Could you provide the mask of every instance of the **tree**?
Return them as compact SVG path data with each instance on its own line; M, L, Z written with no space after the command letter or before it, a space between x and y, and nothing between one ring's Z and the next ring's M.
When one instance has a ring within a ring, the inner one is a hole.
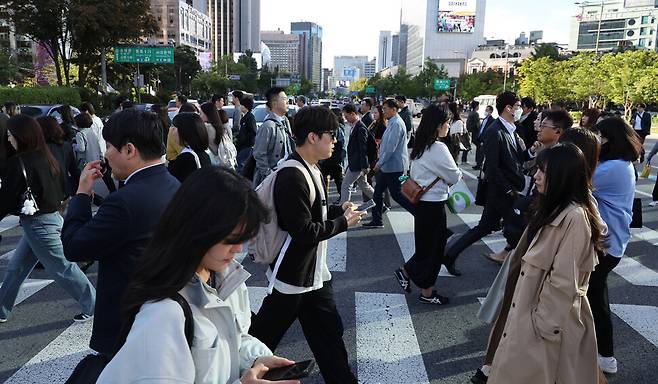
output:
M549 57L542 57L538 59L529 59L524 61L518 69L518 75L520 79L520 86L519 90L521 95L533 97L536 102L540 104L547 104L550 106L553 102L566 100L569 94L566 71L567 65L565 61L555 61Z
M17 61L11 59L8 50L2 49L0 52L0 84L5 85L12 83L20 83L23 81L23 77L19 69L19 65L15 62Z
M556 46L552 44L543 43L535 46L535 51L531 54L533 59L538 59L543 57L547 57L553 60L559 60L559 52Z
M177 80L177 89L182 91L186 90L190 92L192 79L194 79L201 70L201 67L197 58L194 49L188 46L180 45L174 49L174 67L173 65L174 76ZM168 68L172 68L169 65Z
M448 73L443 64L440 68L429 58L427 58L424 66L420 73L416 76L414 78L411 84L404 90L406 94L416 96L431 97L437 93L433 88L434 79L439 79L448 78Z

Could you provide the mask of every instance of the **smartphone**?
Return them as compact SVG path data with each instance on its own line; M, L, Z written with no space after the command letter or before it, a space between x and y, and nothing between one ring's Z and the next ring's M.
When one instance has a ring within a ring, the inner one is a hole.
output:
M105 175L108 171L109 167L108 164L105 159L101 159L100 165L101 167L100 171L101 175Z
M309 376L315 365L315 361L313 359L299 362L292 365L273 369L269 370L263 377L264 380L276 381L289 380L294 380L304 378Z
M357 206L356 211L365 211L370 209L376 206L375 202L372 199L366 202L365 202L358 207Z

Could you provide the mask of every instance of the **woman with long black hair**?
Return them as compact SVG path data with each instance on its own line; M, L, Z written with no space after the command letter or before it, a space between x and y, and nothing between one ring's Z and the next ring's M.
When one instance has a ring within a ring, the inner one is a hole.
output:
M233 171L218 167L207 167L190 176L177 192L164 213L150 243L139 261L131 283L126 292L121 309L124 327L124 331L129 330L123 344L99 378L98 383L146 383L167 381L173 383L253 384L271 382L259 380L268 369L293 364L292 361L274 356L268 347L247 333L251 320L249 298L245 282L250 275L233 257L242 251L242 244L254 236L267 217L266 210L251 187L250 183ZM193 337L185 332L186 317L181 307L181 299L189 305L193 320ZM178 298L178 303L171 298Z
M530 222L514 252L522 255L521 268L500 342L496 351L488 383L520 384L525 383L551 384L558 383L597 383L596 338L592 313L586 295L590 276L597 262L597 253L604 250L605 227L599 215L595 200L591 193L590 168L582 151L572 143L563 143L540 152L537 158L537 170L533 178L539 195L532 210Z
M442 259L448 235L445 207L449 192L449 186L458 182L462 174L452 157L448 148L441 140L447 136L449 129L449 113L443 106L431 105L424 111L417 131L411 156L411 178L424 187L432 186L421 198L414 216L414 228L415 252L411 259L401 268L396 271L395 275L402 288L407 292L411 292L410 281L422 289L419 300L424 303L440 305L449 303L449 298L440 295L433 288L442 264Z
M0 221L8 214L15 214L19 216L23 235L9 263L3 283L0 289L0 322L5 322L14 305L19 289L38 261L59 285L78 301L83 311L74 317L74 321L87 321L93 317L96 293L95 289L77 265L66 260L60 236L63 220L58 211L62 202L66 197L66 182L59 164L48 148L41 129L36 120L26 115L18 114L7 121L10 143L18 153L9 159L5 178L0 189ZM31 191L32 199L25 199L26 191Z
M182 183L191 173L202 167L211 165L211 161L207 152L208 148L208 137L207 130L199 114L190 112L184 112L176 115L173 120L170 130L173 134L173 140L183 149L179 155L168 163L169 172Z

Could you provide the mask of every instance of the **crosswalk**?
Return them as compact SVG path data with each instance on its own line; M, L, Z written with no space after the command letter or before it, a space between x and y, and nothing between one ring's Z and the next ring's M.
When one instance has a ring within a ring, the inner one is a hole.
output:
M351 291L344 291L340 295L350 295L349 301L353 302L354 330L355 370L361 383L424 383L435 382L435 375L428 369L427 352L419 341L418 330L414 320L419 311L411 305L409 297L396 291L373 292L358 287ZM91 333L92 321L82 324L72 324L40 350L7 379L6 383L63 383L77 362L89 352L88 341ZM658 348L658 307L629 302L614 302L611 306L612 312L644 340ZM401 255L400 261L406 261L414 254L413 217L406 212L396 209L386 214L392 231L386 236L392 236L399 250L390 250ZM658 288L658 273L643 260L625 256L614 272L631 286L646 289ZM353 230L329 240L328 248L328 263L336 281L340 282L342 274L347 272L353 258L361 256L349 253L352 236L363 236ZM39 279L30 279L22 286L17 305L42 291L51 284L53 280ZM654 255L658 255L658 232L646 227L633 232L633 241L649 245ZM479 221L479 208L473 208L455 217L462 229L471 228ZM266 296L266 288L262 286L249 286L249 295L253 312L257 312ZM505 239L497 232L482 241L487 251L498 252L505 246ZM487 291L474 290L470 296L476 309ZM15 227L18 223L4 220L0 224L0 231L5 231ZM454 281L459 281L442 268L439 276ZM487 344L485 338L480 346L483 350ZM0 258L11 257L10 251ZM480 351L473 356L481 356Z

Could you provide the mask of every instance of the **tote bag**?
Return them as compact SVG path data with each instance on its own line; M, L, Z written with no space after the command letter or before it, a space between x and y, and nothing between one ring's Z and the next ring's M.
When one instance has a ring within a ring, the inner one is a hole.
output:
M454 214L461 213L467 208L473 205L475 201L475 197L469 189L465 182L461 178L457 183L450 187L449 197L447 203L449 210Z

